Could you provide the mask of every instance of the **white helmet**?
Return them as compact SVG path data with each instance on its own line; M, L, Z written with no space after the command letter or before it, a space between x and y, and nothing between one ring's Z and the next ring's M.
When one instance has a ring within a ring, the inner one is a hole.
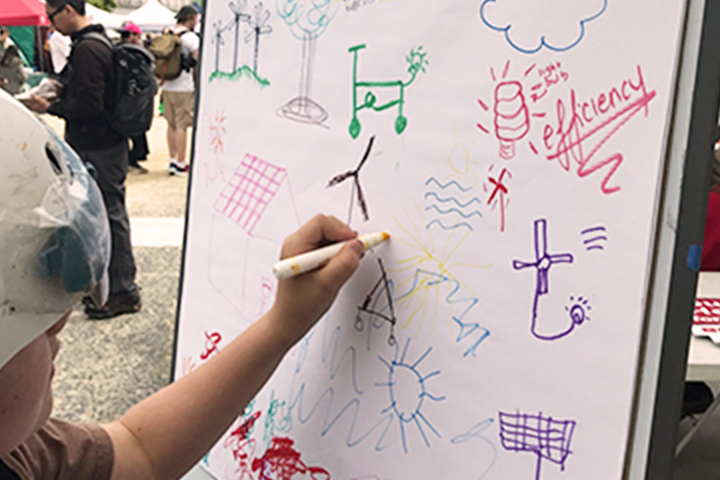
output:
M0 89L0 369L23 348L55 323L85 295L89 295L101 306L107 298L108 272L111 243L107 218L100 191L76 153L34 114Z

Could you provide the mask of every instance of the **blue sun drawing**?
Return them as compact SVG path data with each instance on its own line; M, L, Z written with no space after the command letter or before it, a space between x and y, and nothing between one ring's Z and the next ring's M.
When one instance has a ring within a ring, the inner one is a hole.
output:
M438 438L442 438L440 434L422 412L423 405L426 399L438 402L445 400L445 396L436 396L427 391L427 381L433 377L440 374L440 369L424 375L419 370L419 366L428 356L432 350L430 346L413 364L405 362L410 340L408 339L400 355L399 344L395 348L395 358L389 361L381 357L378 357L388 369L388 382L375 384L380 387L387 387L390 398L390 403L382 412L383 414L390 413L391 417L397 418L404 452L408 454L407 427L414 425L427 447L431 447L426 428Z
M569 298L571 305L564 308L568 313L574 325L579 325L590 320L589 313L591 307L587 299L580 297L576 299L572 296Z

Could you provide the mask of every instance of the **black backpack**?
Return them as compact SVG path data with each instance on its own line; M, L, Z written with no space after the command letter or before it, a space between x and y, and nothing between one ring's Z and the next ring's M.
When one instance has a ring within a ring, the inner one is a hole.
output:
M126 136L133 136L140 135L149 130L152 123L154 111L154 98L158 88L154 73L154 60L151 53L147 50L134 44L126 43L115 45L103 34L95 32L88 32L81 39L89 38L97 40L104 44L113 51L116 77L116 89L114 110L111 125L114 130Z

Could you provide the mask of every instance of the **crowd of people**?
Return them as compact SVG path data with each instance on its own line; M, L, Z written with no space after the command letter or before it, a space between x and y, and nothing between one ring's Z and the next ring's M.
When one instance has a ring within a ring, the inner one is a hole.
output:
M53 72L49 77L55 95L47 96L31 91L24 104L34 112L50 114L65 120L65 139L85 163L92 166L107 210L113 246L109 266L109 297L103 305L97 305L87 299L83 301L87 318L98 320L139 311L142 304L140 289L135 281L137 270L131 244L130 224L126 206L126 178L129 171L147 173L140 163L150 154L146 131L131 136L118 132L112 121L116 100L116 72L113 47L102 25L93 23L86 13L85 0L46 0L48 17L52 23L45 46L50 55ZM188 127L193 126L197 58L199 53L200 38L194 31L199 14L193 6L184 6L176 13L177 25L164 34L179 37L182 58L188 58L177 77L158 77L162 113L167 123L168 171L171 176L187 174ZM16 47L10 42L8 30L0 27L0 87L15 96L26 88L27 73ZM140 48L150 47L139 26L127 21L122 27L120 42L133 44Z

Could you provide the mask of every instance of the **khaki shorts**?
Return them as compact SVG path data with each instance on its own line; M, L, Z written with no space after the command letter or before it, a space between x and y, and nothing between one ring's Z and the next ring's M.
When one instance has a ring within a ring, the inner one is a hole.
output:
M170 127L177 129L184 129L193 126L195 92L171 92L163 91L162 96L164 104L164 115Z

